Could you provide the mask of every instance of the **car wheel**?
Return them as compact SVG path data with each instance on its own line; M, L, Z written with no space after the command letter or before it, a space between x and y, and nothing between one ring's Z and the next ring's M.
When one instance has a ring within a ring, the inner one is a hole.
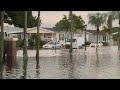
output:
M53 49L54 49L53 45L52 48Z

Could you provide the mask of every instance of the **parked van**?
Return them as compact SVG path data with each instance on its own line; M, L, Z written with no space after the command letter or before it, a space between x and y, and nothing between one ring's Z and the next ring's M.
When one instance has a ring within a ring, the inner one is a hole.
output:
M78 48L82 48L82 47L84 44L84 37L74 37L72 41L72 48L77 49ZM66 41L65 49L66 48L70 48L70 40Z

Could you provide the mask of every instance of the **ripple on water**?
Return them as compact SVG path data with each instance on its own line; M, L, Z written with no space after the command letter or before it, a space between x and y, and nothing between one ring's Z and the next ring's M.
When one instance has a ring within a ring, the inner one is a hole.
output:
M119 52L120 53L117 49L117 46L114 46L110 47L104 47L98 48L98 52L97 53L95 48L93 48L87 47L87 51L85 53L84 48L82 49L73 50L73 52L70 56L69 50L56 50L56 53L55 50L40 50L40 62L39 64L40 68L38 69L36 69L36 60L35 58L36 50L28 50L28 56L29 56L28 60L26 76L27 79L97 79L95 78L102 79L112 79L116 78L120 79L120 56ZM22 66L23 62L23 52L22 50L18 50L17 53L17 64L16 69L12 69L11 71L7 71L5 66L4 68L3 75L5 79L16 79L25 78L25 76L23 74L23 70Z

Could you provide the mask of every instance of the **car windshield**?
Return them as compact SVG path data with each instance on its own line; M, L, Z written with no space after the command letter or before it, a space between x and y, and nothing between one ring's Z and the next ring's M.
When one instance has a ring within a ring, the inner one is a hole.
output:
M60 44L57 42L49 42L46 44Z
M73 42L77 41L75 40L77 39L72 39L72 41ZM70 42L71 40L69 40L71 39L67 40L67 42Z
M54 42L49 42L46 44L54 44Z

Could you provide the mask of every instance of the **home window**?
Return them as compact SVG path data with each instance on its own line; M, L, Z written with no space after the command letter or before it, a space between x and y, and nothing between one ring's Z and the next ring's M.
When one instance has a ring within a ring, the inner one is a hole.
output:
M103 41L105 41L105 36L103 34Z
M59 40L64 40L64 34L59 34Z
M64 39L64 33L62 39L63 41Z

